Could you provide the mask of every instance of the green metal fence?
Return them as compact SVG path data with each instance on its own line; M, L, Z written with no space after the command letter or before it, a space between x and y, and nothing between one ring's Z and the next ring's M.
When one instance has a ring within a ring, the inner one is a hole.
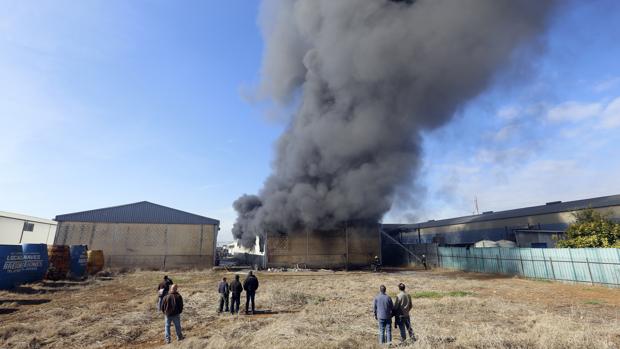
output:
M445 268L486 273L493 273L524 276L530 278L545 279L572 282L604 285L612 287L620 287L620 249L608 248L587 248L573 249L567 248L557 249L535 248L477 248L439 247L439 253L440 265Z

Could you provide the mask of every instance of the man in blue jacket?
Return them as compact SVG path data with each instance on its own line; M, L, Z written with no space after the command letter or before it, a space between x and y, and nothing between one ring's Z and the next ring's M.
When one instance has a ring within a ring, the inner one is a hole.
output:
M373 306L374 310L374 318L378 321L379 331L379 344L387 343L391 343L392 339L391 330L391 321L393 308L393 304L392 300L386 293L386 288L383 284L380 287L380 293L374 298L374 302Z

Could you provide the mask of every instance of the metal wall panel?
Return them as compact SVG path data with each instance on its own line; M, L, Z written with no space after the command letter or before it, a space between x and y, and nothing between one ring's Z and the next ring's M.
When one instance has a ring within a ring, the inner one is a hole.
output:
M160 269L171 268L204 268L213 267L217 226L211 225L171 224L100 223L78 222L61 222L58 226L58 233L55 243L63 245L87 244L90 249L103 250L107 266L114 267Z
M302 231L292 232L288 234L270 233L267 238L267 263L269 267L292 267L298 265L314 268L343 268L348 266L352 268L369 267L371 261L375 255L380 256L380 250L379 227L349 227L346 231L342 229L329 231Z

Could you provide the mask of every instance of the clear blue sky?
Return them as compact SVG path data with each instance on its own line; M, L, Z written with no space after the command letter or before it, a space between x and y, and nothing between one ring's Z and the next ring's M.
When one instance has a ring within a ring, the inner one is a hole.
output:
M164 2L155 1L4 1L0 15L0 210L46 217L72 212L146 200L222 220L221 240L231 240L230 228L235 217L231 204L241 193L256 193L269 173L274 143L285 125L264 118L264 109L242 97L252 92L260 78L262 41L257 23L259 1L245 0ZM527 79L516 81L511 73L498 78L497 85L467 105L452 124L425 135L425 160L418 183L417 206L398 204L385 221L424 220L471 214L473 197L477 195L481 210L498 210L559 200L566 200L620 193L620 50L620 4L612 1L568 2L552 24L546 50L533 63Z

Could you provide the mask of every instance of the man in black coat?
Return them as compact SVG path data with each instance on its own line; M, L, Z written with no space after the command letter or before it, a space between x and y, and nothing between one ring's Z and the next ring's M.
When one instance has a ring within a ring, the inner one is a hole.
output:
M232 297L231 300L231 305L230 309L232 315L239 312L240 302L240 296L243 290L243 286L239 280L239 275L235 275L235 279L230 283L229 288Z
M247 277L244 281L243 287L246 292L246 304L245 311L247 315L249 312L249 303L251 302L252 315L255 310L255 293L259 286L258 279L254 276L252 271L250 271Z
M170 286L174 284L172 280L166 275L165 275L162 282L158 285L158 302L157 304L158 310L161 310L161 306L163 298L168 294Z

